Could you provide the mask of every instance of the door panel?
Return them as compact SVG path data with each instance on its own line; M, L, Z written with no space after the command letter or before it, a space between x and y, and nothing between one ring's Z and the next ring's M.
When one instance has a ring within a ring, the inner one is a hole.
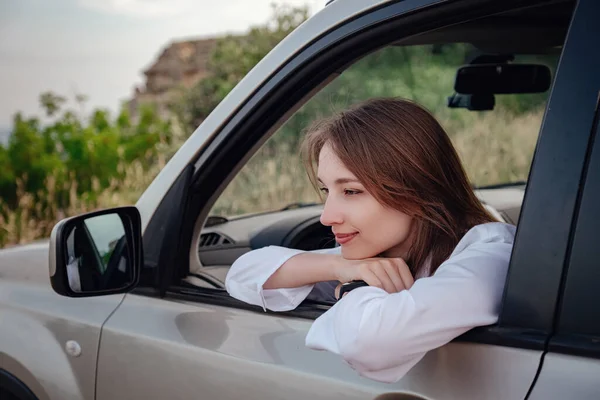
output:
M551 353L546 356L544 360L543 368L529 399L534 400L565 399L588 400L596 400L600 398L600 385L598 378L600 375L600 360L568 355Z
M228 399L295 399L371 399L382 393L413 393L409 398L448 399L523 399L534 378L540 359L539 351L457 342L431 352L398 383L390 385L360 377L337 356L329 353L310 350L304 346L304 339L312 321L273 314L179 301L129 295L103 328L97 383L97 399L188 399L192 397Z
M570 128L564 130L563 135L568 137L579 136L587 139L586 172L578 183L577 206L570 234L568 263L561 284L561 299L556 310L558 317L548 345L549 353L545 355L539 377L532 391L531 399L575 399L580 400L600 398L600 385L598 378L600 371L600 331L598 302L600 298L599 248L598 229L600 190L600 143L598 139L600 133L598 95L600 88L600 55L596 50L600 35L600 3L596 0L580 0L568 35L573 37L575 50L571 61L573 65L566 79L573 81L569 90L584 85L589 96L580 96L573 104L582 111L580 117L570 122ZM565 156L575 156L566 151Z
M94 394L98 349L102 324L119 304L124 295L74 299L58 295L53 292L48 281L47 266L41 265L32 265L30 259L20 263L6 264L7 270L9 265L14 265L29 274L28 278L29 282L20 282L7 278L0 278L0 368L10 373L23 382L41 400L69 400L94 399ZM28 268L27 261L32 266L38 269Z

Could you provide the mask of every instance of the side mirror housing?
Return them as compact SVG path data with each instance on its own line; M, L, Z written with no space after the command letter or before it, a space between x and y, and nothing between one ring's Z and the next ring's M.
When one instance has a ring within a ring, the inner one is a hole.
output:
M97 211L65 219L56 224L51 234L49 255L50 277L53 290L61 295L71 297L85 297L124 293L133 289L139 281L143 258L140 214L136 207L128 206Z

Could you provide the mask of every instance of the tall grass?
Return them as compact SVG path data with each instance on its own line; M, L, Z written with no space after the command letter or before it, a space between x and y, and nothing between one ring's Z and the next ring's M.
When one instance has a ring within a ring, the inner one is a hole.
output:
M63 184L63 189L69 193L69 206L65 208L58 208L56 196L57 190L56 179L50 175L45 182L45 189L39 192L37 198L24 190L26 178L17 180L17 207L13 210L9 209L0 198L0 247L23 244L36 240L49 237L53 227L58 221L64 218L99 209L134 204L142 193L166 164L165 157L159 156L158 162L150 166L145 165L142 161L136 161L128 165L119 165L125 173L125 179L118 181L113 179L107 188L101 190L97 180L92 182L93 191L79 196L77 190L78 184L74 176Z
M543 108L538 110L518 116L503 112L483 114L472 122L467 128L459 131L454 131L448 128L454 145L473 185L478 186L527 180L544 112Z

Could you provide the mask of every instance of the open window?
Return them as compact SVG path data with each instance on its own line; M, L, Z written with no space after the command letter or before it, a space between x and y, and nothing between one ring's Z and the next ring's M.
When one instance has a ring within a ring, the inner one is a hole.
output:
M319 223L321 200L309 183L298 153L303 131L313 119L325 116L372 97L397 96L415 100L431 110L447 131L457 149L477 195L499 220L517 225L532 160L552 81L562 49L574 4L569 1L559 1L468 20L408 35L400 29L396 34L389 30L371 45L356 38L354 54L347 54L348 61L338 59L329 71L324 71L320 82L304 78L306 94L287 106L262 132L254 131L257 139L240 139L236 150L231 149L229 153L239 152L237 164L211 195L203 209L194 209L195 225L189 228L190 246L188 264L175 274L182 286L194 293L208 290L213 294L224 291L224 280L230 265L245 252L268 245L278 245L310 250L335 246L331 231ZM516 73L503 75L512 86L508 94L493 88L494 78L478 83L487 89L483 92L465 88L464 81L457 82L458 71L470 67L471 78L485 79L485 67L476 72L478 66L492 66L495 71L521 66L532 66L527 71L547 71L548 83L541 84L533 78Z

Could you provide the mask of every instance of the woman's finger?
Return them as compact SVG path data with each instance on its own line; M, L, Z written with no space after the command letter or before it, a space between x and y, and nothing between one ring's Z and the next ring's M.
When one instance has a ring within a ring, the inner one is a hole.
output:
M394 261L399 274L402 279L404 286L406 290L410 289L414 283L414 278L408 266L405 261L401 258L395 258Z
M379 278L371 269L366 268L361 270L361 279L365 281L369 286L372 286L380 288L385 290L383 284Z
M393 262L384 262L384 269L395 288L395 293L406 289L405 284L399 272L397 265Z
M380 262L371 267L371 271L377 276L378 280L382 283L382 287L386 292L390 293L394 293L397 291L395 285L388 275L385 269L385 263Z

